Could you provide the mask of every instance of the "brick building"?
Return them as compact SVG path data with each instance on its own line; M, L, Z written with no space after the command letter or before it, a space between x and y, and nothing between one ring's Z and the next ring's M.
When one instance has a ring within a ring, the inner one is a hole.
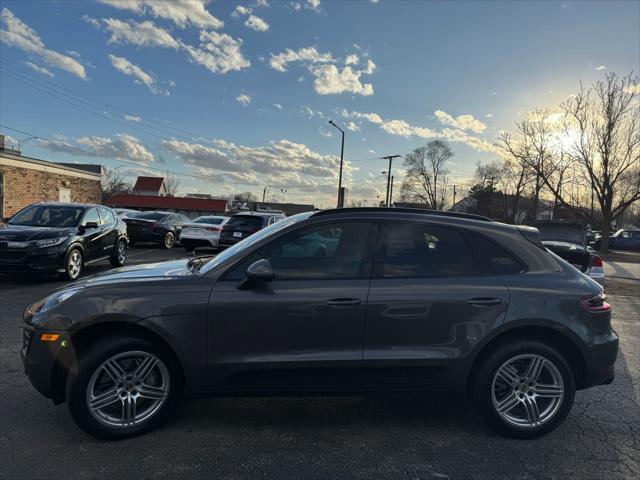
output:
M103 175L101 165L86 165L60 164L22 156L19 151L4 146L4 138L0 134L0 219L10 217L24 207L33 203L45 201L77 202L82 203L101 203L101 182Z

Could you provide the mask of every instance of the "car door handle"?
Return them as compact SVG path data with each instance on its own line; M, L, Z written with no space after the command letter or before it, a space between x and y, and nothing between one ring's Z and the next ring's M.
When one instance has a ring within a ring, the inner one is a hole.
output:
M326 305L337 307L346 307L359 305L361 302L361 300L353 298L335 298L337 299L332 299L325 301Z
M467 303L477 306L486 306L497 305L501 303L502 303L502 299L498 298L494 298L483 297L479 298L474 298L467 300Z

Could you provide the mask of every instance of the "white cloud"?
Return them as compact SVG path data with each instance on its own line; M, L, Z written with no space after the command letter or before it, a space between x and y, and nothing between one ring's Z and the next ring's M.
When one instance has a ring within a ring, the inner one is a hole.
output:
M83 65L74 58L46 48L45 44L36 32L18 18L8 8L3 8L0 14L0 18L6 29L0 30L0 40L6 44L20 49L30 54L38 57L48 66L64 70L83 79L87 79L86 71Z
M321 0L307 0L305 6L307 8L311 10L317 11L321 10L320 9Z
M169 95L168 91L160 86L152 74L146 72L138 66L134 64L124 57L120 57L110 54L109 58L114 68L126 75L134 77L134 82L143 84L154 94Z
M373 95L373 86L369 83L361 83L360 78L363 73L369 73L366 71L353 70L350 66L345 66L341 71L334 64L326 64L317 66L312 65L309 69L315 78L314 83L314 88L316 92L322 95L348 93L353 93L365 96Z
M254 15L250 15L244 23L244 25L256 31L262 32L267 31L269 27L268 23L261 18Z
M244 57L241 51L242 39L235 39L228 35L212 31L201 31L199 37L201 43L199 48L183 44L183 47L188 54L191 61L202 65L213 73L226 73L230 71L238 71L250 66L249 60Z
M454 142L466 144L476 150L497 153L496 147L483 139L472 136L463 131L459 128L445 128L439 131L424 127L415 126L402 119L383 120L377 113L364 113L360 112L343 110L341 115L345 118L351 118L365 120L379 127L388 134L408 138L413 136L425 139L429 139L440 138Z
M281 104L275 103L274 102L273 107L279 110L283 110L281 109L283 108Z
M595 67L595 70L600 71L605 70L607 67L604 65L599 65Z
M21 62L31 69L39 73L50 77L54 77L54 75L51 71L46 68L33 63L34 62L26 61Z
M155 160L153 155L137 138L121 132L113 137L101 137L97 136L83 137L76 139L75 143L68 139L62 135L53 135L53 141L49 141L41 140L40 146L54 152L62 152L76 156L87 157L100 157L119 160L132 161L144 163L151 162Z
M465 114L454 118L453 116L441 110L436 110L434 114L436 118L441 124L454 127L463 130L469 130L477 133L481 133L488 127L483 123L476 119L471 115Z
M169 1L157 0L99 0L103 3L108 4L115 8L132 11L140 15L144 15L148 13L155 17L172 21L181 28L191 25L198 27L218 29L224 26L224 22L212 15L205 7L209 0L173 0Z
M241 94L236 97L236 101L244 106L245 106L249 105L252 101L252 97L250 95L246 94L242 93L244 94Z
M255 5L257 7L269 7L270 5L267 0L256 0Z
M141 121L141 117L127 114L124 117L126 120L134 122L139 122Z
M99 29L101 27L100 22L96 19L85 14L81 17L82 20L91 25L95 28Z
M350 54L352 55L348 55L345 62L346 65L355 65L359 63L359 56L356 54Z
M485 116L485 118L492 118L493 116L493 114L491 113L487 113Z
M180 43L167 31L157 26L151 21L136 22L132 20L124 21L112 18L102 19L106 30L111 33L108 43L123 44L131 44L143 47L156 47L176 49L180 48Z
M242 5L237 5L231 15L231 16L235 18L240 18L238 17L248 15L252 13L252 9L248 7L246 7Z
M305 47L296 51L289 48L278 54L271 53L271 57L269 62L272 69L282 72L286 72L289 63L300 62L311 64L322 63L330 63L335 61L331 53L321 53L314 47Z
M346 126L347 129L354 132L357 132L361 130L359 125L352 121L350 121Z

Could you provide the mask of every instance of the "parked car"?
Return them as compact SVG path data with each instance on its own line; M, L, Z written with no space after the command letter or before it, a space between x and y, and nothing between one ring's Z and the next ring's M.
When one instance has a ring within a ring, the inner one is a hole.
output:
M221 232L224 225L231 217L217 216L201 216L184 225L180 237L180 241L184 248L189 252L194 251L198 248L217 248Z
M576 390L612 382L619 339L611 327L611 313L601 286L542 246L537 229L495 223L478 216L406 209L361 208L302 213L277 222L210 258L199 257L132 267L93 276L76 285L56 291L25 309L22 356L27 376L38 391L56 403L67 401L72 417L82 429L100 438L116 439L144 433L158 425L176 405L181 391L222 395L272 394L401 393L446 390L466 392L478 414L499 433L513 437L533 438L554 430L570 412ZM313 249L298 248L311 242Z
M621 229L609 237L609 248L616 250L623 250L640 251L640 230L636 229ZM601 246L601 237L597 237L593 244L593 249L599 250Z
M0 227L0 272L36 272L59 273L69 280L76 280L80 275L85 265L108 259L113 266L119 267L125 265L127 250L126 224L116 216L112 209L98 205L67 203L36 203L22 209Z
M548 220L549 221L538 221L531 224L540 231L540 239L543 245L582 272L588 275L593 279L604 286L605 276L602 258L596 254L589 251L587 245L587 239L585 230L581 224L576 222Z
M157 211L144 211L133 217L127 217L123 219L127 225L129 239L131 246L138 242L150 242L157 243L167 249L171 249L179 240L183 224L190 222L189 218L184 215L177 213Z
M124 218L133 217L141 213L140 211L131 209L121 208L115 208L114 210L119 218Z
M232 215L226 224L224 225L220 235L219 242L219 247L229 247L260 230L287 217L283 214L279 213L255 212L251 212L243 212Z

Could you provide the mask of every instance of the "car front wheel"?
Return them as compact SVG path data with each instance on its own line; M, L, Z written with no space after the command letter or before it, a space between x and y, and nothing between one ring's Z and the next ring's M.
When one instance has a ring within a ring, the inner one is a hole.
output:
M474 374L470 387L470 398L476 411L494 430L503 435L516 438L534 438L547 434L556 428L567 416L573 403L575 392L575 381L573 373L565 358L554 348L542 342L520 340L511 342L498 348L485 358Z
M84 264L84 260L82 252L79 248L73 248L68 251L65 258L64 273L62 274L63 278L67 279L72 281L77 279L80 275Z
M71 415L80 428L90 434L103 439L116 439L130 437L144 433L154 428L164 420L174 407L181 391L182 383L176 363L171 355L151 341L144 338L113 338L103 339L99 345L94 346L79 362L77 373L70 373L67 383L67 397Z

